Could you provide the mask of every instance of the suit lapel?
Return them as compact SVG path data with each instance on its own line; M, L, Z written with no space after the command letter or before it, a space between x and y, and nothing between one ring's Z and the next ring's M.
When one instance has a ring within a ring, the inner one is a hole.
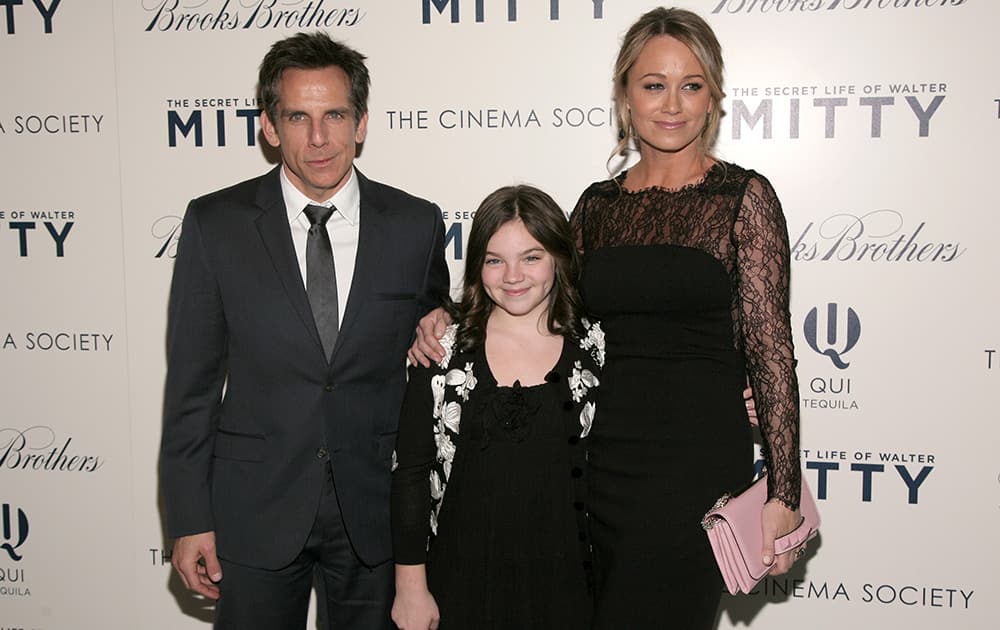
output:
M364 303L371 299L373 288L373 282L379 271L383 245L386 241L384 208L381 204L375 186L356 169L360 191L359 236L358 247L349 295L331 362L332 365L341 349L351 338L351 334L358 321Z
M322 346L315 324L291 237L287 214L281 190L279 175L280 164L263 178L258 189L256 200L262 211L256 219L257 228L277 274L289 299L311 338L315 341L322 355Z

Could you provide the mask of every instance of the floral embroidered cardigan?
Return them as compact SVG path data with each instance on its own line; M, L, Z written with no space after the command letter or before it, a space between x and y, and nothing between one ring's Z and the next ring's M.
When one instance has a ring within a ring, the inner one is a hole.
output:
M441 342L447 353L439 364L430 368L411 367L411 387L429 387L431 396L425 422L419 418L401 417L397 449L393 456L392 521L395 562L402 564L421 564L425 562L427 546L437 532L437 517L444 499L460 430L463 406L478 383L475 373L475 350L454 353L457 324L451 324ZM604 363L605 348L604 335L599 323L584 322L584 336L578 340L567 338L565 352L569 354L570 373L563 380L571 413L579 422L579 433L569 440L571 445L577 445L589 432L595 415L600 369ZM413 544L416 519L424 523L418 538L422 543L418 545ZM426 370L430 371L415 379L413 370ZM400 448L405 443L418 442L415 448ZM408 390L406 396L427 394ZM413 492L417 483L420 491Z

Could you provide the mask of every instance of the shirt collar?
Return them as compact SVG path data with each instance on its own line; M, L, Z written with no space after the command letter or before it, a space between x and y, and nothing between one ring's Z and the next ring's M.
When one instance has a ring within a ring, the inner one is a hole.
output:
M279 168L281 187L289 222L296 221L307 205L311 204L328 206L333 205L349 224L357 225L360 211L360 189L353 165L348 174L348 179L332 198L321 203L311 199L303 193L289 180L284 165Z

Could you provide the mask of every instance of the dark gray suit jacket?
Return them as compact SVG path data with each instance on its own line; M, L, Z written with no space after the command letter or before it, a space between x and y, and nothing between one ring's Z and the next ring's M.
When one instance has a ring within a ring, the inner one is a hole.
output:
M360 191L360 237L351 290L331 363L324 355L297 262L280 185L279 166L269 173L190 202L184 219L170 294L164 415L160 460L160 481L165 501L168 536L174 537L215 530L218 555L239 564L274 569L288 564L301 551L315 516L329 458L349 539L364 564L375 565L392 557L389 512L392 456L405 380L405 354L419 319L448 293L448 271L444 256L444 228L439 209L433 204L365 178L358 172Z

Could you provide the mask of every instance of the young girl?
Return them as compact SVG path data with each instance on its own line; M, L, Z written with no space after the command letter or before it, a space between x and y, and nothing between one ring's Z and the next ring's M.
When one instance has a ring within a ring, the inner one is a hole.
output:
M469 236L462 302L451 308L454 321L445 336L446 357L436 366L412 368L400 420L392 494L393 537L396 568L396 596L391 617L402 630L455 630L589 628L591 615L585 492L584 444L594 413L599 367L603 363L604 341L599 327L582 320L576 284L578 269L576 249L564 214L547 194L530 186L505 187L489 195L478 208Z

